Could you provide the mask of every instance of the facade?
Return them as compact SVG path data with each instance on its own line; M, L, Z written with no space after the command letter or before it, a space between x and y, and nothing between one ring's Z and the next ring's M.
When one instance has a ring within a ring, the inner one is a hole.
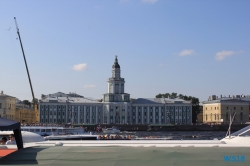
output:
M33 106L26 105L21 102L17 102L16 104L15 117L15 121L18 121L23 124L25 123L28 124L35 123L35 112Z
M242 96L238 95L230 97L223 97L219 98L214 95L211 97L213 98L209 97L208 101L201 102L203 103L203 123L210 123L219 124L224 123L228 124L230 121L230 111L232 116L236 112L233 123L240 124L244 123L249 122L250 101L250 96Z
M73 123L77 124L81 123L90 124L170 124L168 123L177 124L192 124L192 106L191 101L187 101L180 99L172 99L168 98L164 99L154 98L139 98L131 102L130 99L130 94L125 93L125 79L121 77L121 72L117 57L116 56L112 69L112 77L108 79L108 93L103 94L103 102L72 93L68 94L60 92L48 95L42 95L42 98L39 103L39 111L40 123Z
M8 119L15 120L15 116L16 102L16 98L11 96L9 96L3 93L3 91L1 91L0 98L0 116Z

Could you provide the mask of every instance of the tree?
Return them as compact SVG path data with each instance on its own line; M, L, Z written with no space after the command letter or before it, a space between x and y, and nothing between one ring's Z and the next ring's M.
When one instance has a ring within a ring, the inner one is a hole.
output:
M28 100L23 100L23 104L31 106L31 102Z
M189 96L188 96L181 94L177 95L177 93L173 92L172 93L172 94L167 93L163 94L160 94L156 95L156 98L162 98L162 97L166 98L170 97L171 98L177 98L177 97L184 100L189 101L191 101L192 105L192 123L196 123L198 112L199 114L199 99L195 97Z

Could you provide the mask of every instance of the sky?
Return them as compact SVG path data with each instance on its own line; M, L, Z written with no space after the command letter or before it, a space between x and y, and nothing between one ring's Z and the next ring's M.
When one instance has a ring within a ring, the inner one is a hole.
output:
M125 80L125 92L131 94L131 98L153 98L160 93L176 93L196 97L203 101L212 95L222 96L235 95L250 95L250 69L249 65L250 59L250 0L244 0L145 0L36 0L0 0L0 61L1 65L0 76L0 88L5 94L16 97L21 100L32 100L32 96L21 49L16 30L14 19L16 17L36 98L40 99L42 94L50 94L58 92L74 92L87 97L101 99L103 94L108 92L107 80L111 77L112 67L116 54L121 68L121 75Z

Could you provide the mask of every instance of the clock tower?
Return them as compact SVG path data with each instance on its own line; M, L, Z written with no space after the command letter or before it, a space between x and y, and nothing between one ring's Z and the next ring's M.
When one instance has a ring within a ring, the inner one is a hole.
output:
M103 101L106 102L129 102L130 100L130 94L124 93L125 83L125 82L124 78L121 78L121 73L120 66L118 62L117 56L116 55L114 63L112 67L112 77L108 79L108 93L104 94L103 97Z

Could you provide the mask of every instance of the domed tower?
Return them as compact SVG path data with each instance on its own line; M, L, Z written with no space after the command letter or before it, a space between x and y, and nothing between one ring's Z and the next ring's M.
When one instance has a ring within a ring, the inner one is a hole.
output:
M121 78L121 73L120 66L118 62L117 56L116 55L114 63L112 67L112 77L108 79L108 93L106 94L104 94L103 99L104 102L129 102L130 100L130 95L125 93L124 92L125 82L124 78Z

